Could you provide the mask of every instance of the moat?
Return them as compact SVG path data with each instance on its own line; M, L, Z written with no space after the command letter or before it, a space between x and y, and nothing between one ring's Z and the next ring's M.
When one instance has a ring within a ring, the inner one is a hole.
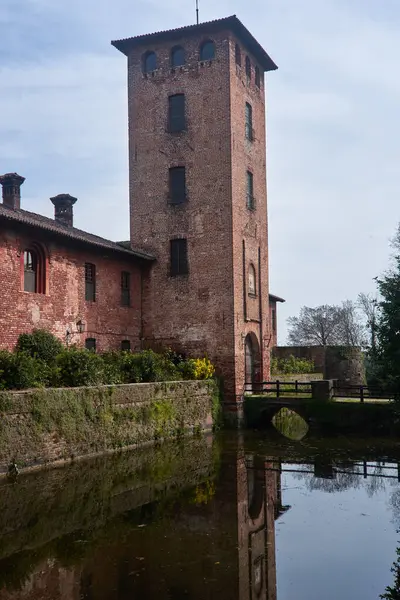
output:
M391 570L400 541L400 445L386 441L306 438L301 442L289 442L272 432L260 434L224 434L188 440L73 464L63 468L38 472L0 481L0 599L97 600L178 600L189 599L248 600L321 600L376 600L395 579Z

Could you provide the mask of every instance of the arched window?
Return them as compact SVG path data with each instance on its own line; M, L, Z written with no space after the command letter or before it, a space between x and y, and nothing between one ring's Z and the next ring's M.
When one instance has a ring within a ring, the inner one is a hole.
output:
M254 265L250 264L249 268L248 277L248 294L252 296L256 296L256 273Z
M260 88L261 84L261 79L260 70L258 66L256 66L255 69L255 82L256 86Z
M32 244L31 246L25 249L22 256L23 262L22 266L23 270L22 276L23 278L23 287L24 291L34 293L40 293L44 294L46 290L45 289L46 280L45 273L45 256L43 251L40 246L36 244Z
M185 64L185 53L184 49L180 46L175 46L171 51L171 67L174 68L182 66Z
M240 46L237 44L236 43L235 50L235 61L238 66L241 66L241 53Z
M200 48L200 60L202 61L206 61L213 60L215 57L215 45L213 41L208 40L203 43Z
M245 63L245 67L246 75L249 80L251 79L251 64L250 60L248 56L246 56Z
M151 51L148 51L143 55L142 60L142 68L144 73L149 73L157 69L157 58L155 52Z

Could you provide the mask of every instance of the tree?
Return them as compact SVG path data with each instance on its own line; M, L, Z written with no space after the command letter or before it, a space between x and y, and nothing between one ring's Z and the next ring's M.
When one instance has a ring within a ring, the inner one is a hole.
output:
M340 308L340 319L338 329L338 337L340 345L360 347L364 347L366 343L365 327L357 310L357 305L353 302L348 300L343 302Z
M369 345L371 350L371 354L374 355L376 350L376 333L378 314L378 302L376 298L370 294L360 293L358 296L358 304L366 319L366 325L369 332Z
M289 345L306 346L321 346L334 345L357 346L361 347L365 345L365 327L364 327L356 306L352 301L344 301L341 306L333 305L324 305L313 308L309 307L302 307L299 317L291 317L288 319L289 329Z
M299 346L310 345L324 346L337 344L337 333L341 317L339 307L327 305L323 305L315 308L305 306L301 308L299 317L291 317L288 319L289 329L289 345L295 345Z
M380 369L380 377L383 382L400 396L400 253L395 259L395 264L394 268L385 274L382 278L377 280L378 288L382 299L379 303L379 319L376 327L377 349L377 359Z

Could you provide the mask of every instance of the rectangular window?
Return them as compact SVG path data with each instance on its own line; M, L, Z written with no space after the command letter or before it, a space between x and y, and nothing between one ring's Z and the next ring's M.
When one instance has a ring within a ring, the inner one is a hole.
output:
M171 132L179 132L185 130L186 126L185 117L185 94L176 94L178 95L169 96L168 101L168 130Z
M253 141L254 138L253 125L252 110L252 106L248 103L246 103L245 108L245 136L247 140Z
M275 334L276 330L276 310L274 309L273 308L271 312L272 314L272 330Z
M94 338L86 338L85 343L85 348L94 352L96 352L96 339Z
M94 264L90 263L85 263L85 297L86 301L94 302L96 299L96 268Z
M188 274L187 239L174 239L170 241L170 252L171 276L181 275Z
M169 198L171 204L180 204L185 202L186 198L186 176L185 167L175 167L169 169Z
M253 174L249 171L247 171L247 190L246 205L248 209L254 210L255 208L255 202L253 190Z
M128 272L123 271L122 273L121 271L121 305L124 306L130 306L130 273Z
M121 343L121 350L124 351L130 351L131 349L131 347L130 340L122 340Z

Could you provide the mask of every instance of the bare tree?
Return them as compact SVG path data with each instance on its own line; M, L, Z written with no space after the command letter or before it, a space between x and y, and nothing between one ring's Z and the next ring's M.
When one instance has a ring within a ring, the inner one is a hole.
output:
M357 309L357 304L349 300L343 302L340 308L341 318L339 326L340 333L339 337L341 345L361 347L365 347L367 342L366 335L365 326L360 317L360 315Z
M315 345L320 346L335 345L339 343L338 339L339 327L341 320L341 312L340 307L328 305L323 305L315 308L307 307L301 308L299 317L291 317L288 319L289 329L289 336L288 334L289 345L300 346L310 346Z
M300 346L325 346L329 345L364 346L366 341L365 328L360 317L356 304L351 301L344 301L341 306L333 305L323 305L315 308L307 307L301 308L299 317L291 317L288 319L289 329L289 333L288 337L289 345Z
M377 298L370 294L360 293L358 297L358 304L366 319L366 323L369 333L371 350L374 352L376 349L376 331L378 312L378 303Z

